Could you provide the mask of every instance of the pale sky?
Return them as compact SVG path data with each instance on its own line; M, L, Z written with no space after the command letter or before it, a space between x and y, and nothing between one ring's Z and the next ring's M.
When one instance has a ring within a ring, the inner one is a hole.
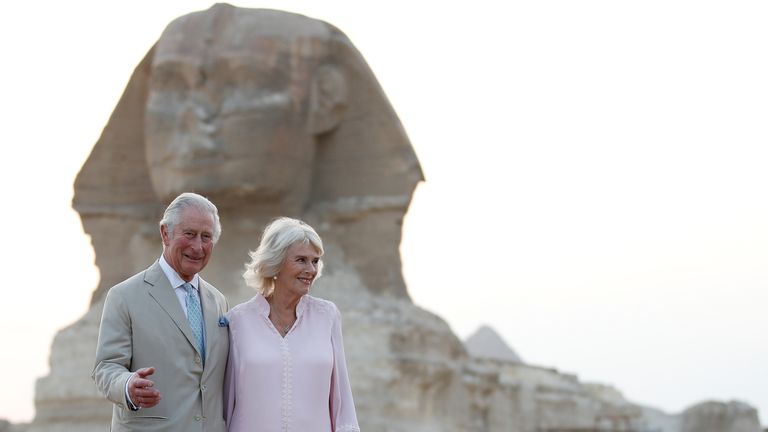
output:
M760 409L762 423L768 423L768 168L768 3L761 1L521 1L428 2L288 1L234 1L236 6L284 9L328 21L344 31L366 58L396 110L421 161L427 182L420 185L404 224L403 269L414 302L442 316L462 339L484 323L494 327L525 361L618 387L629 400L674 412L706 399L745 401ZM0 222L6 237L3 265L5 298L0 304L0 364L5 376L0 398L0 418L31 421L35 380L47 373L49 349L55 331L82 316L98 279L90 244L71 205L73 179L102 131L134 68L173 17L211 6L208 1L10 2L1 14L3 154L0 180L4 201Z

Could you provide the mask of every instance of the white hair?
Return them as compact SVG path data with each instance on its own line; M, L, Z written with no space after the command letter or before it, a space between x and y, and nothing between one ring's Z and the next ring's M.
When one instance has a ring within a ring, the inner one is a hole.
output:
M214 218L213 244L217 242L221 234L221 226L217 207L213 203L203 196L189 192L185 192L176 197L165 210L163 217L159 223L160 226L165 226L168 231L172 232L175 225L179 223L182 211L187 208L195 208L210 213Z
M274 282L273 277L277 275L283 265L287 250L290 246L299 243L312 245L317 253L322 256L324 252L321 238L312 227L300 220L286 217L281 217L272 221L264 230L259 247L254 251L249 252L251 261L245 265L246 270L243 274L246 284L265 296L270 296L274 289ZM323 264L321 260L318 264L317 278L321 276Z

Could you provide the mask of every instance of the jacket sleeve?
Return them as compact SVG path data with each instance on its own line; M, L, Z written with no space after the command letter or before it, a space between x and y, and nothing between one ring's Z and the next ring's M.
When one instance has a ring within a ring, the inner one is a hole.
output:
M341 317L338 308L334 305L332 309L333 315L331 335L331 339L333 351L333 369L331 379L330 409L332 429L335 432L359 432L360 430L357 420L347 368L343 343Z
M95 363L92 375L98 390L109 400L122 408L127 409L125 392L126 384L132 373L129 369L132 359L132 346L131 319L129 309L120 290L110 289L106 297L102 314L97 345Z
M229 354L225 373L224 384L224 416L227 428L229 430L236 402L236 386L238 377L237 370L239 362L238 348L236 338L236 332L231 323L232 315L231 313L227 315L230 321L229 326Z

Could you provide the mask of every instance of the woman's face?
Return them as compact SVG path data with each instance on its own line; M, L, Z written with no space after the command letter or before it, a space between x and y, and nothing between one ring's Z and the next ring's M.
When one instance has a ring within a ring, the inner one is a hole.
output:
M275 281L275 292L280 292L283 294L287 294L292 297L299 297L307 294L318 272L320 256L311 244L295 243L287 249L284 261Z
M146 151L151 178L159 197L169 199L184 191L192 190L213 198L250 196L273 201L308 187L314 155L314 139L306 130L306 97L309 80L297 75L297 60L285 46L285 42L272 36L251 36L251 42L238 39L236 29L212 33L188 30L189 24L168 28L156 47L149 85L145 124Z

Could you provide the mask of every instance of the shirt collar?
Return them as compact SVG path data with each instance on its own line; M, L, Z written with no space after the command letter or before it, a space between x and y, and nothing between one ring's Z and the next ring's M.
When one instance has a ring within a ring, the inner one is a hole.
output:
M170 265L168 264L163 255L162 254L158 261L161 268L163 272L169 281L171 285L174 289L178 288L185 283L186 283ZM195 289L199 289L199 277L196 273L190 282Z

